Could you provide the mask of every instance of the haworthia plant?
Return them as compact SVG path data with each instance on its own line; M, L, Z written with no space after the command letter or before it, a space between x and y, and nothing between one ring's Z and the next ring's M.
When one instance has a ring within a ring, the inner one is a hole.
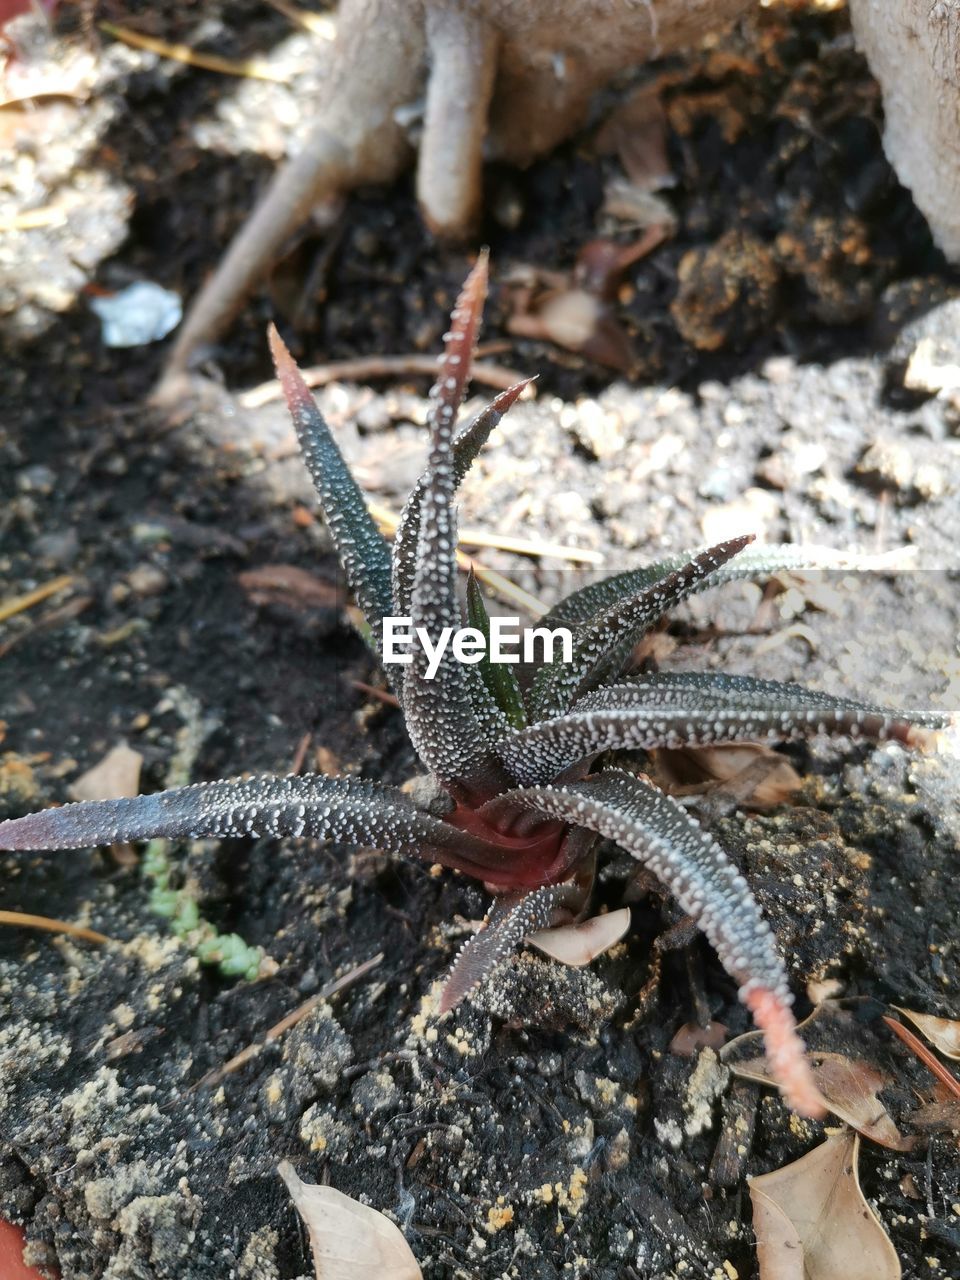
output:
M822 1115L823 1105L795 1030L785 966L749 886L717 842L640 772L622 768L624 755L657 748L790 738L828 732L920 745L948 719L935 713L894 710L767 681L717 674L623 676L623 664L638 640L680 600L732 578L810 567L857 567L856 558L816 548L750 546L749 535L622 574L575 592L537 624L572 629L571 660L545 663L524 692L509 668L462 664L448 648L431 679L423 650L415 648L410 665L388 667L414 747L448 801L446 813L426 812L399 789L354 779L313 776L222 781L131 799L68 805L0 823L0 849L59 849L160 837L307 836L375 847L445 865L482 880L497 897L487 925L460 953L440 1004L448 1009L469 993L530 932L575 918L585 909L598 843L612 840L651 871L703 929L765 1035L771 1066L787 1102L805 1115ZM457 576L454 495L471 462L526 383L504 392L459 433L455 424L468 378L486 288L487 260L481 256L457 302L430 402L428 462L403 511L392 552L374 522L323 417L275 330L269 336L276 366L323 512L351 587L377 647L385 616L409 617L435 641L441 629L465 625ZM490 624L478 585L468 582L465 619L484 635Z

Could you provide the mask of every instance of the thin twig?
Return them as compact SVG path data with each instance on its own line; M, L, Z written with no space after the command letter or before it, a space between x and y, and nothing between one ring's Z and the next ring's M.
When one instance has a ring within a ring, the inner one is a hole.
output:
M23 913L16 911L0 910L0 925L29 928L73 936L87 941L104 944L112 941L109 937L86 927L32 913Z
M271 1027L265 1034L262 1040L248 1046L219 1067L206 1074L190 1090L195 1090L216 1084L256 1057L268 1045L305 1018L323 1001L341 992L363 977L383 961L385 954L381 952L359 964L337 979L333 980Z
M93 596L74 596L44 613L35 622L12 635L0 645L0 659L4 658L9 652L31 637L35 636L37 632L59 626L77 617L93 603Z
M960 1099L960 1083L911 1030L897 1020L884 1014L883 1021L894 1033L916 1056L928 1069L956 1098Z
M236 61L223 58L217 55L197 52L185 43L169 43L108 22L98 23L100 30L126 44L193 67L231 76L283 83L288 79L287 75L256 58Z
M562 559L575 563L588 564L599 567L603 566L604 558L601 553L564 544L515 537L510 535L501 535L470 527L459 529L459 541L461 545L502 550L532 557L548 557Z
M396 696L388 691L376 687L359 680L351 680L352 687L363 693L375 698L392 707L398 708L400 704Z
M67 575L55 579L25 594L0 602L0 622L5 622L10 618L30 608L71 585L74 580L71 576Z
M299 775L302 771L307 752L312 738L312 733L308 731L302 735L295 750L294 755L289 772L294 775Z
M434 356L402 355L398 356L373 356L335 362L300 370L304 381L308 387L322 386L335 381L365 381L372 378L422 376L435 377L437 372L437 360ZM500 365L478 362L472 366L471 377L475 382L497 390L505 390L523 380L524 375ZM241 394L237 399L243 408L258 408L265 404L283 398L278 380L272 379ZM528 398L535 394L531 384L521 395Z

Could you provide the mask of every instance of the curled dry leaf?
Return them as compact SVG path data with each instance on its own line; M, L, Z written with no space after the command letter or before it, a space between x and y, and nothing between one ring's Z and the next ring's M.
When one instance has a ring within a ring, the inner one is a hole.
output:
M631 917L630 909L626 907L606 914L595 916L581 923L565 925L538 931L528 935L526 941L545 954L562 963L575 967L584 967L619 942L629 928Z
M956 1135L960 1135L960 1102L951 1100L931 1102L916 1109L911 1115L911 1124L922 1132L934 1134L944 1133Z
M672 1054L687 1058L695 1057L703 1047L707 1047L716 1050L721 1048L726 1037L727 1027L721 1023L711 1021L702 1027L694 1023L687 1023L680 1027L671 1040L669 1050Z
M277 1167L307 1228L311 1243L317 1280L422 1280L422 1272L400 1229L381 1213L328 1186L309 1184L302 1182L290 1163L284 1161Z
M599 238L586 242L580 250L572 273L533 271L513 294L513 313L507 321L508 331L518 336L547 340L621 372L629 372L636 362L637 354L632 340L612 310L621 280L629 267L652 252L667 236L667 227L661 223L649 227L631 243L623 245L612 239ZM545 291L536 287L546 285Z
M814 1079L831 1113L874 1142L893 1150L910 1151L916 1144L917 1138L901 1133L877 1095L892 1082L889 1077L867 1061L843 1052L822 1052L811 1046L808 1031L812 1028L815 1033L822 1030L834 1013L828 1006L820 1006L797 1028L805 1042ZM773 1086L759 1032L749 1032L736 1038L723 1048L720 1058L736 1076Z
M143 757L122 741L109 751L101 761L76 779L70 788L70 794L76 800L109 800L138 796L140 773Z
M641 191L651 192L676 185L676 179L672 172L667 149L667 121L660 97L660 87L655 84L642 84L613 110L596 134L594 145L600 155L616 153L630 182Z
M847 1058L840 1054L820 1054L808 1052L815 1082L833 1115L849 1124L862 1135L887 1148L900 1151L910 1151L916 1144L916 1138L901 1133L878 1097L879 1092L892 1082L887 1076L862 1060ZM721 1057L737 1076L773 1086L774 1080L767 1067L760 1040L756 1041L757 1056L735 1061L728 1060L727 1051L749 1037L743 1035L726 1047Z
M901 1280L901 1265L882 1224L863 1195L858 1178L859 1136L849 1129L832 1135L820 1146L792 1164L750 1180L760 1280Z
M698 794L714 789L738 803L762 810L787 803L803 781L787 759L765 744L720 744L699 748L671 748L658 750L655 755L657 780L673 794Z
M901 1134L877 1095L892 1082L888 1076L861 1059L849 1058L839 1054L813 1055L814 1076L834 1115L852 1125L858 1132L883 1146L900 1151L910 1151L916 1144L917 1138Z
M960 1021L920 1013L898 1006L891 1006L911 1021L921 1033L937 1050L950 1059L960 1061Z
M507 324L507 331L517 336L550 341L563 348L585 356L620 372L629 372L635 363L636 353L629 337L603 300L585 288L571 287L552 291L539 299L533 312L512 315Z

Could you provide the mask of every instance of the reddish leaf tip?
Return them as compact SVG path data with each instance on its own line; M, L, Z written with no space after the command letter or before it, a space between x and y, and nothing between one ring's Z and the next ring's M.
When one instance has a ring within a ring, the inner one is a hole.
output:
M288 349L283 341L275 324L271 321L267 327L268 342L275 366L285 359L288 361L291 359Z
M268 340L276 374L289 410L299 434L301 427L313 421L319 412L314 397L294 359L275 326L271 323L268 327Z
M756 1024L763 1034L765 1048L771 1071L787 1105L799 1114L812 1119L823 1119L827 1112L826 1103L814 1080L812 1069L803 1044L796 1032L796 1022L788 1005L779 993L761 986L752 986L742 994L743 1001L750 1011Z

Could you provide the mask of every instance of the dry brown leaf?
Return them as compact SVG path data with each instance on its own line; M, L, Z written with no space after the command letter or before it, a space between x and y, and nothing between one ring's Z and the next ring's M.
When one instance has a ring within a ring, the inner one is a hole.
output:
M803 781L787 759L764 744L721 744L702 748L658 749L655 756L659 780L674 794L699 794L713 786L738 802L759 809L774 807L787 802Z
M918 1108L911 1113L911 1124L922 1132L960 1134L960 1102L951 1099L932 1102Z
M620 941L630 926L631 916L630 909L625 907L609 913L593 917L581 923L560 926L535 932L527 936L526 941L548 956L572 967L583 967Z
M631 339L603 300L585 288L568 287L543 295L533 312L513 315L507 322L507 331L517 336L550 341L561 347L585 356L620 372L629 372L636 360L636 354Z
M850 1125L864 1136L890 1149L909 1152L916 1145L917 1139L900 1133L878 1096L879 1091L890 1083L889 1078L866 1062L832 1053L809 1053L814 1079L832 1114ZM773 1086L775 1081L769 1072L765 1056L733 1062L725 1060L735 1075ZM724 1053L747 1037L743 1036L725 1047Z
M921 1033L937 1050L950 1059L960 1061L960 1021L920 1013L898 1006L891 1006L911 1021Z
M725 1024L711 1021L704 1026L693 1023L684 1023L674 1035L669 1046L669 1051L678 1056L688 1058L695 1057L703 1047L719 1050L725 1041L728 1029Z
M101 761L76 779L69 789L72 798L83 801L116 799L134 797L139 794L139 780L143 757L122 741L109 751Z
M749 1180L761 1280L901 1280L901 1265L882 1224L864 1198L858 1179L859 1136L849 1129L829 1136L823 1144L791 1165Z
M546 340L622 372L629 372L636 363L637 355L632 338L620 323L611 304L615 301L623 275L632 264L646 256L660 244L667 234L665 225L649 226L632 244L622 245L612 239L600 238L590 240L581 247L573 272L567 275L535 269L529 275L517 279L511 302L512 313L507 320L507 331L518 336Z
M284 1161L277 1167L307 1228L311 1243L317 1280L422 1280L422 1272L400 1229L381 1213L330 1187L303 1183L289 1162Z
M900 1132L878 1096L879 1092L891 1082L889 1077L861 1058L839 1052L825 1052L810 1048L805 1031L818 1020L821 1026L832 1010L823 1004L798 1026L798 1031L807 1044L815 1082L833 1115L850 1125L865 1137L893 1150L910 1151L918 1140ZM774 1085L763 1051L761 1032L748 1032L723 1047L721 1058L735 1075L764 1084ZM756 1056L750 1052L755 1046Z
M652 192L675 185L676 179L671 170L667 148L667 125L658 85L645 84L639 87L615 108L596 134L594 144L599 155L617 154L630 183L642 192Z
M900 1133L878 1096L879 1092L892 1082L888 1076L861 1059L850 1058L840 1054L813 1055L814 1076L834 1115L852 1125L859 1133L888 1148L901 1151L910 1151L916 1144L917 1139Z

